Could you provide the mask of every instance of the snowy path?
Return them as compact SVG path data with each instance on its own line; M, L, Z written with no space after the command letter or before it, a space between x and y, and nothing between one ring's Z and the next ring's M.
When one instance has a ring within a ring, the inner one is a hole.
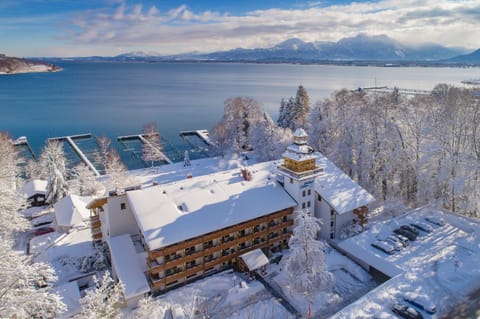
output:
M269 282L265 280L262 276L255 272L255 278L262 283L267 290L276 298L277 298L280 303L294 316L297 318L301 318L301 316L297 310L292 306L284 296L280 293L283 290L274 282Z

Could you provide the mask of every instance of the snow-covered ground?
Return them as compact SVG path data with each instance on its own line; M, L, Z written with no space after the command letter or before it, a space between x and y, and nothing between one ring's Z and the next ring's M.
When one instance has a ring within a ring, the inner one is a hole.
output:
M371 264L375 264L379 267L387 267L379 271L390 271L390 267L395 267L399 270L399 274L365 296L336 314L333 318L350 318L354 313L356 318L370 318L374 316L383 316L391 312L391 307L394 302L404 302L403 297L411 293L415 293L425 299L436 305L436 313L432 315L422 312L424 318L439 318L447 313L456 304L463 301L469 293L480 286L480 224L472 220L455 215L442 212L432 208L422 208L414 210L389 221L376 223L367 231L341 243L340 247ZM428 222L434 229L432 233L421 231L418 239L397 253L389 255L369 245L376 240L384 238L401 225L418 222L426 222L425 217L436 216L442 218L446 222L444 226L439 226ZM385 264L377 263L378 259L384 260Z
M175 163L152 168L148 168L129 171L128 173L135 179L138 184L150 184L154 182L161 184L169 183L185 179L189 176L194 177L246 166L256 163L251 158L247 161L237 154L226 154L224 158L220 157L214 157L195 160L192 160L190 166L185 167L183 162Z
M235 273L231 269L223 272L189 284L166 293L155 299L155 309L152 309L152 319L163 318L168 318L172 314L174 319L199 318L223 319L266 318L294 318L265 288L261 283L255 280L250 280L241 274ZM125 314L126 318L135 318L135 310Z
M335 282L331 291L319 291L313 294L306 294L295 291L290 285L291 279L282 261L286 260L289 250L285 251L281 262L277 265L270 265L268 268L269 275L265 276L267 281L276 283L275 286L282 290L282 295L295 307L299 314L303 315L307 313L310 309L312 318L319 316L323 317L334 313L352 301L356 299L375 287L376 284L370 275L362 268L357 264L334 249L329 247L325 255L325 259L328 269L335 276Z

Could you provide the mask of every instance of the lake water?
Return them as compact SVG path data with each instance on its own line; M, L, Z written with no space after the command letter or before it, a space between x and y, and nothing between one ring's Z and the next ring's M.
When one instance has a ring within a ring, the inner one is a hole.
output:
M353 89L373 85L430 90L439 82L461 85L462 80L480 77L478 68L397 68L270 64L219 64L185 63L170 64L150 63L82 63L66 62L59 65L65 69L61 72L53 73L20 74L9 76L0 76L0 131L8 131L13 137L27 136L34 150L38 153L47 137L51 137L91 132L97 136L106 135L112 138L122 135L141 133L144 123L156 121L162 136L174 145L179 142L178 132L182 130L209 129L221 118L226 98L238 96L250 96L258 100L275 120L281 98L295 95L298 85L302 84L307 90L312 101L327 97L334 91L341 88Z

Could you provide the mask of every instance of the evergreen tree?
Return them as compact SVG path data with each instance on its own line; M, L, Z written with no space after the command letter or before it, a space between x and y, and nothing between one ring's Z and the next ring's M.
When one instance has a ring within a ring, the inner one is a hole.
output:
M298 128L302 128L307 129L308 123L309 123L310 109L311 109L309 97L307 92L301 84L298 88L295 99L295 102L293 110L293 118L294 126L292 129L293 131Z

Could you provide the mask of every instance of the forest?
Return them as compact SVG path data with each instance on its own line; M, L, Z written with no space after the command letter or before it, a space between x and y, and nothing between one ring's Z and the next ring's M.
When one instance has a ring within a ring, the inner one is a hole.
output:
M397 90L387 93L367 93L361 90L340 90L333 93L330 97L312 104L304 87L299 85L296 96L282 99L277 122L261 109L260 103L249 97L237 97L226 100L224 115L212 131L211 135L220 152L253 150L259 160L272 160L280 158L285 146L291 143L292 131L299 127L305 128L309 135L309 143L315 150L324 154L346 173L375 196L379 201L387 203L401 203L411 208L431 204L465 216L480 217L480 126L480 96L478 91L439 83L429 94L411 96L399 94Z

